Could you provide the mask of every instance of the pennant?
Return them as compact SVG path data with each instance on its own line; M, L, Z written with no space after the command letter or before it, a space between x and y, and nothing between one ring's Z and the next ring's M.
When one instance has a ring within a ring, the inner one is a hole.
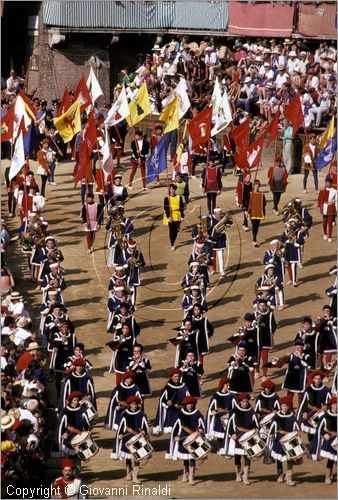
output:
M23 99L18 94L16 101L15 100L14 113L14 120L13 137L13 141L19 134L19 127L21 124L23 118L23 122L24 132L30 126L32 119L28 114Z
M187 85L185 80L181 79L178 84L175 90L175 93L179 100L179 121L184 116L189 109L191 105L187 91Z
M120 122L125 119L130 115L130 111L129 107L128 102L125 86L123 85L122 89L116 101L114 102L109 111L107 117L105 121L105 126L110 127L116 125Z
M10 165L9 176L9 180L12 180L18 174L25 163L25 157L23 139L23 135L21 131L16 141L13 154Z
M326 148L325 147L330 139L335 135L335 128L334 123L335 125L335 119L333 115L328 126L324 132L320 140L319 145L320 146L324 148Z
M213 112L212 117L212 121L215 121L217 115L217 111L220 106L221 101L222 99L221 88L219 82L218 77L216 77L213 92L211 97L211 101L210 105L212 106Z
M86 84L90 94L92 102L94 103L99 97L104 95L101 87L95 75L93 68L91 66L89 75Z
M146 83L144 82L139 89L136 95L129 104L130 115L127 118L128 125L132 127L135 125L151 113L151 107Z
M93 104L91 98L85 79L83 73L77 86L74 97L74 101L78 100L79 98L80 106L80 113L82 113L88 107Z
M318 157L316 161L316 169L320 170L324 168L329 165L332 161L334 157L335 152L337 148L337 141L336 137L332 137L327 143L326 147L322 150Z
M163 132L163 134L165 134L171 131L176 130L179 126L179 99L180 98L176 97L175 98L163 111L159 117L159 120L166 122L166 126Z
M243 156L244 152L244 164L246 161L246 152L248 148L249 142L249 133L250 119L249 117L237 127L234 130L232 134L233 139L236 145L236 151L234 157L235 163L239 165Z
M153 150L146 163L147 168L146 179L146 184L153 182L158 175L167 168L167 159L166 155L165 140L162 136Z
M32 124L29 126L28 130L23 139L24 147L24 154L29 156L30 155L31 155L34 150L38 149L39 144L40 140L39 130L38 129L34 123L30 123Z
M225 90L220 102L216 110L215 115L214 121L215 123L213 128L211 132L211 136L213 136L225 129L232 121L232 116L230 107L226 90ZM214 113L214 107L213 110Z
M192 142L192 149L199 145L204 144L209 141L211 132L212 107L207 107L206 109L198 113L194 119L188 124L188 129Z
M299 92L294 97L290 103L283 112L284 117L288 119L291 124L293 128L293 137L294 137L299 128L304 122L304 116L301 102Z
M265 137L265 133L262 134L262 135L250 144L246 152L246 159L247 167L250 169L258 166L261 159L263 148L264 141Z
M27 113L30 118L34 120L36 119L36 113L37 113L35 109L28 98L24 91L21 89L19 89L18 95L20 96L24 103L24 106Z
M105 127L105 140L103 148L103 160L102 158L103 167L104 171L109 175L113 169L113 162L111 146L110 138L108 129L109 128Z
M14 122L14 106L12 105L8 110L7 114L3 117L1 117L1 126L0 130L1 136L1 142L5 142L10 140L13 138Z
M264 134L269 135L269 138L267 143L266 146L267 148L271 142L277 139L278 135L278 127L280 115L280 107L278 107L278 109L274 116L272 121L271 122L267 127Z
M72 103L67 87L65 87L63 95L62 100L58 109L55 116L58 117L65 113L70 107L72 104Z
M63 140L66 143L70 141L77 133L81 131L80 105L79 99L77 99L67 111L59 117L53 119L54 124Z

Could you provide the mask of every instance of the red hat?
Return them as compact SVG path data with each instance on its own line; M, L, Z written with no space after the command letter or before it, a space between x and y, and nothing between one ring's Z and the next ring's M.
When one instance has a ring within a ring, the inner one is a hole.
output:
M275 387L275 383L273 382L269 379L266 380L261 383L261 387L271 389Z
M83 394L79 391L74 391L70 393L67 397L67 401L69 402L74 398L78 398L82 399L83 398Z
M135 395L131 395L133 396L129 396L126 400L126 403L129 405L134 402L141 403L141 401L139 397Z
M250 399L250 394L248 393L239 393L237 397L237 401L241 401L245 399L251 400Z
M75 465L74 460L73 460L69 458L64 458L62 461L62 468L64 468L69 467L74 468Z
M337 402L337 397L335 396L331 398L327 401L327 405L329 405L336 404Z
M13 431L15 431L21 427L24 426L24 422L19 420L16 420L12 426L11 429Z
M281 404L285 404L289 406L290 407L294 406L293 405L293 402L291 398L287 396L285 397L280 398L279 403Z
M230 383L231 379L230 378L225 376L226 377L223 377L219 380L218 387L221 388L227 383Z
M122 380L126 380L128 378L133 378L135 377L135 373L133 371L129 370L130 371L126 371L122 376Z
M169 370L169 376L171 377L176 374L181 374L181 370L178 368L173 368Z
M321 376L319 377L323 378L325 377L325 373L320 370L314 370L316 371L312 371L309 373L309 377L312 381L315 376Z
M183 405L192 404L196 404L197 402L197 398L196 398L192 396L188 396L184 397L181 403Z
M73 366L85 366L86 364L86 363L85 359L84 359L80 357L79 357L75 359L74 360L72 363Z

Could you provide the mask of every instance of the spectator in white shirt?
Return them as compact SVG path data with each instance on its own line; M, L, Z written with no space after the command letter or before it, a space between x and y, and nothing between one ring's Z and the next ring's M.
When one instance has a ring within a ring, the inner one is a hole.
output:
M295 51L290 51L288 55L287 66L287 70L290 76L292 74L294 70L299 64L299 60Z

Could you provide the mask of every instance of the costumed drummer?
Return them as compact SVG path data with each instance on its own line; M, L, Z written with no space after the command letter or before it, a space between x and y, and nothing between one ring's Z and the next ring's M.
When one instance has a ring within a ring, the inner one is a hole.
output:
M184 203L182 197L177 194L176 193L177 186L174 184L169 184L169 195L164 198L164 209L163 224L168 225L169 229L169 237L171 245L171 250L175 252L176 244L175 244L181 221L184 219Z
M133 396L135 395L141 399L141 394L139 389L134 382L135 374L131 371L126 371L122 376L122 380L113 390L110 399L106 414L104 426L105 429L117 430L120 423L121 417L123 410L127 407L126 401L129 396Z
M296 484L293 480L293 462L289 460L283 448L280 443L281 438L291 432L299 431L299 426L297 422L297 419L293 411L293 406L292 399L288 397L283 397L279 399L280 409L275 415L269 430L268 437L268 442L272 441L271 455L271 456L276 461L277 469L277 483L283 483L285 479L287 485L292 486ZM283 462L287 462L287 469L286 474L284 477L283 468ZM271 445L267 444L269 448Z
M251 462L244 449L238 440L245 433L251 430L260 428L259 426L255 412L250 403L250 394L246 393L239 393L234 404L233 412L229 420L225 437L221 448L218 454L230 456L235 456L236 481L241 482L242 480L245 485L250 485L249 476L249 471ZM244 456L244 462L243 473L241 466L241 456Z
M175 422L172 429L169 445L166 455L166 459L176 460L178 459L182 459L184 464L183 471L182 482L189 482L190 486L195 484L195 472L196 462L194 458L184 446L184 440L195 432L204 433L204 419L200 411L196 409L197 399L192 396L185 396L181 403L183 408L179 411Z
M267 379L261 383L262 390L256 398L255 411L259 420L267 415L279 410L280 406L279 401L279 397L275 390L275 384L271 379Z
M206 417L206 435L208 439L221 441L225 436L225 433L230 415L233 408L234 402L236 395L230 391L230 378L226 377L222 377L219 381L218 390L214 393L210 399Z
M141 433L144 436L149 436L149 429L146 414L142 411L141 400L137 395L127 397L126 403L128 407L123 412L113 443L113 449L111 455L112 459L126 459L126 480L131 481L134 483L140 483L138 477L140 466L140 461L135 458L126 445L131 438Z
M74 391L68 395L66 405L61 412L59 417L57 437L58 437L59 450L68 455L74 455L75 451L70 441L79 433L90 429L90 424L87 416L86 409L83 405L79 405L84 396L80 391Z
M96 407L96 399L93 379L87 370L87 364L85 358L79 357L72 362L72 366L73 370L67 375L64 381L61 394L61 407L65 404L66 398L67 400L69 394L75 391L79 391L90 400L92 404Z
M322 458L327 458L325 481L326 484L332 484L333 467L334 463L337 463L337 397L335 396L327 400L327 409L325 413L318 423L315 436L311 444L309 452L309 457L313 460L319 460Z

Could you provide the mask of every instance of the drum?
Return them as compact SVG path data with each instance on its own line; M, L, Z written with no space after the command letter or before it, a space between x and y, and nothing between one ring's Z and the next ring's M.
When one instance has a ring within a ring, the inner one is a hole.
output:
M125 443L126 447L133 456L135 460L140 461L149 458L153 452L153 448L146 436L142 433L137 433L139 434L135 435Z
M263 430L267 433L269 432L272 422L273 419L275 415L275 411L271 413L266 415L261 419L259 423Z
M322 410L318 410L313 416L308 419L309 423L312 427L316 428L321 417L324 415L325 411L326 410L320 409Z
M82 432L76 435L71 441L71 445L74 449L76 454L77 454L81 460L87 461L98 453L99 449L98 445L95 442L90 436L89 432Z
M336 451L337 451L337 437L335 437L331 443L331 447Z
M297 431L295 431L287 434L281 438L279 442L286 454L289 460L296 460L302 456L306 451L306 449Z
M238 440L239 444L240 443L249 459L257 459L264 453L266 444L265 443L260 436L258 430L254 429L244 433Z
M206 458L210 451L211 451L212 447L208 440L206 439L205 435L200 433L196 431L187 437L183 442L183 446L189 453L193 458L197 460Z
M91 421L97 417L97 412L93 404L90 400L86 399L83 400L79 403L84 406L86 409L86 413L89 421Z

